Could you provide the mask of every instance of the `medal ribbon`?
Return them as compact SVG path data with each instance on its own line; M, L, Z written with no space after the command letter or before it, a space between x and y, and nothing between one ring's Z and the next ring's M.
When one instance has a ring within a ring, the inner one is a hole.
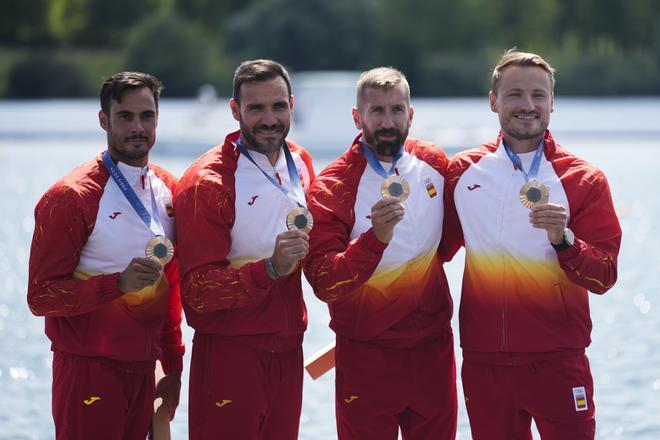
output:
M544 144L542 139L537 147L537 148L528 172L525 172L520 157L509 148L502 139L502 144L507 154L514 166L514 169L521 171L527 183L530 180L534 180L538 175Z
M117 166L111 158L107 150L103 155L103 164L110 174L123 194L143 221L155 236L165 236L164 230L162 225L150 179L149 182L152 204L153 218L149 213Z
M237 145L241 153L249 159L264 175L271 183L288 197L297 203L299 207L307 209L307 206L302 186L300 182L300 178L288 145L284 141L282 150L284 151L289 177L292 186L293 192L288 190L260 167L253 158L244 143L241 137L238 138Z
M394 155L391 166L389 172L385 170L373 151L361 138L360 141L361 149L367 161L373 170L378 174L384 178L388 178L389 176L393 175L396 165L398 161L403 155L402 148Z

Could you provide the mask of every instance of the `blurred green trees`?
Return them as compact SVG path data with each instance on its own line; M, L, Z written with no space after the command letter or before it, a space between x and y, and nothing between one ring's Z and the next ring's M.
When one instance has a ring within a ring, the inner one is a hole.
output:
M57 41L67 44L85 47L116 47L125 43L129 31L136 25L167 5L167 0L113 0L109 1L89 0L48 0L48 27L53 36Z
M265 1L253 2L251 6L235 14L227 25L227 48L229 52L243 59L262 57L273 58L297 70L338 70L355 69L369 64L370 50L373 46L374 16L377 12L374 1L334 0L271 0Z
M539 52L558 68L558 92L566 94L660 94L660 0L341 0L20 0L0 0L0 96L25 96L12 89L18 84L48 82L56 65L81 84L76 94L68 88L29 87L31 96L55 96L87 93L97 88L101 78L121 69L145 69L163 78L168 96L192 95L203 82L210 82L228 95L232 71L241 59L272 56L294 70L333 69L361 70L377 65L392 65L406 71L416 95L472 95L486 92L491 66L507 47Z
M62 57L57 54L47 53L35 53L18 62L13 66L8 82L8 98L25 98L58 97L63 96L78 97L87 95L95 91L88 87L81 70L70 60Z
M143 71L151 73L163 81L167 96L188 96L195 93L198 87L202 84L212 81L210 69L211 46L198 29L187 21L170 14L159 14L150 18L134 29L128 41L126 51L125 68L129 70Z

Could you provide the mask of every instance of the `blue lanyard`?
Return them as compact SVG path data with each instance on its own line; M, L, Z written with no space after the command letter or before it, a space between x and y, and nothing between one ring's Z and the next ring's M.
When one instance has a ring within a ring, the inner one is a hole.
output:
M367 161L373 170L378 174L384 178L388 178L389 176L393 175L397 162L401 158L403 154L402 152L403 148L401 148L397 154L393 158L391 166L389 172L385 170L373 151L361 138L360 141L361 149Z
M284 141L282 150L284 151L289 177L292 186L293 192L289 191L261 168L256 162L243 142L242 137L238 138L237 145L241 153L249 159L264 175L271 183L288 197L297 203L301 208L307 208L304 192L300 182L300 178L288 145Z
M541 156L542 158L544 143L542 139L537 147L536 152L533 159L529 169L529 172L525 172L520 157L509 148L502 139L502 144L507 154L514 166L514 169L520 170L522 172L526 182L537 178L540 166Z
M153 218L149 213L117 166L111 158L107 150L103 155L103 164L110 174L123 194L131 205L154 235L159 236L165 236L164 231L158 210L150 179L150 189L152 204Z

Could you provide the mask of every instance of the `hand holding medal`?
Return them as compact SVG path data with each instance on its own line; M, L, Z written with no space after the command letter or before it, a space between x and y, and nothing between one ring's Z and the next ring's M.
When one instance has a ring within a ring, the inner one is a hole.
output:
M125 293L132 293L139 292L145 288L155 284L161 276L162 267L158 262L148 258L142 257L137 257L132 259L124 270L119 274L118 285L119 290Z
M549 242L553 244L559 244L563 242L568 220L568 213L565 207L559 204L549 203L537 205L530 210L530 222L534 228L546 230ZM572 238L571 243L572 246Z

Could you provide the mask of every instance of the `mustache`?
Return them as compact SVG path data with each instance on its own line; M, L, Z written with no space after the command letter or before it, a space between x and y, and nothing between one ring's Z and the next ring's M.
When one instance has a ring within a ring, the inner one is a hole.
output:
M392 128L388 129L379 129L374 132L375 137L376 136L383 135L388 135L401 136L401 132L398 129Z
M260 133L266 131L274 131L282 133L284 130L284 125L280 123L276 124L270 125L262 125L255 127L254 132L256 133Z
M124 138L125 143L126 142L135 141L148 141L148 138L144 136L136 135L138 136L133 136Z

